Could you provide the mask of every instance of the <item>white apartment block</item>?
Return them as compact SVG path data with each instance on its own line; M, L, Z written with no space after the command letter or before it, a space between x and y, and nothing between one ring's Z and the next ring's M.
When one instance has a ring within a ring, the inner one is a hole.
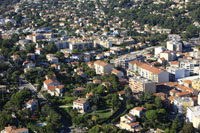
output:
M180 68L183 68L189 70L191 74L199 74L200 60L200 59L179 59L179 64Z
M190 71L186 69L177 67L175 66L169 66L171 67L167 67L167 71L169 72L170 80L173 81L177 81L179 79L186 78L184 77L189 77L190 75Z
M129 62L129 67L127 71L127 75L133 76L134 75L140 75L140 76L148 79L158 83L168 82L169 80L169 73L163 70L157 68L145 63L135 60L136 61L133 61Z
M171 51L182 52L182 43L180 41L176 40L169 40L171 41L167 41L167 49Z
M194 128L200 129L200 106L193 106L191 107L187 107L186 120L187 122L191 122L193 124Z

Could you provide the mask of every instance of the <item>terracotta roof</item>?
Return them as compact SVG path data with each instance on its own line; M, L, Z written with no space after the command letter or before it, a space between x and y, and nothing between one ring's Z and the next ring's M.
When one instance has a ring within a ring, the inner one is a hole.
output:
M58 83L58 81L56 80L50 79L48 79L43 82L47 85L50 84L54 82Z
M167 98L171 101L173 101L173 99L177 98L175 96L171 96Z
M142 62L135 60L133 61L128 62L131 64L135 64L139 67L144 69L153 73L158 74L162 72L163 72L163 71L157 68Z
M88 97L94 94L91 92L90 92L86 94L86 97Z
M123 90L121 91L119 91L118 94L123 95L125 94L125 91Z
M179 65L179 62L175 61L169 63L172 65Z
M139 122L132 122L134 123L130 123L127 125L134 126L139 125Z
M78 103L79 103L83 104L87 102L87 99L85 98L80 98L78 99L73 102Z
M183 96L191 94L190 92L186 91L184 92L182 92L176 93L176 96Z
M190 88L180 85L175 86L183 91L195 92L194 91L194 89L192 88Z
M136 107L134 108L133 109L133 110L142 111L143 111L144 108L140 107Z
M184 80L183 82L188 84L192 84L192 81L190 80Z
M93 63L101 66L105 66L109 64L105 62L100 60L98 60Z
M173 89L169 91L172 92L172 93L177 91L174 89Z
M31 103L36 102L36 100L32 99L31 99L26 103L29 104L33 104Z
M81 87L75 88L76 92L77 91L85 90L85 88Z
M114 70L113 68L112 73L116 74L120 72L119 70L115 69Z

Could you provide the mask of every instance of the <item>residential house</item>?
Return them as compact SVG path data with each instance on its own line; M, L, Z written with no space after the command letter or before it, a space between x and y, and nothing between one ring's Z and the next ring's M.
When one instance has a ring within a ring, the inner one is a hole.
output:
M141 107L136 107L132 109L128 112L131 114L140 118L140 117L145 115L146 109Z
M7 126L9 127L5 127L4 130L1 131L1 133L29 133L29 130L26 128L20 128L18 129L14 126Z
M113 68L111 64L110 66L110 64L100 60L98 60L94 62L94 66L95 68L96 74L100 74L111 73L112 72L112 68Z
M86 113L90 111L90 108L88 100L85 98L80 98L74 101L73 102L73 109L75 109L80 113Z
M4 85L0 85L0 91L5 91L6 90L6 86Z
M34 110L37 104L37 101L33 99L30 99L26 104L26 108L31 108L29 109Z

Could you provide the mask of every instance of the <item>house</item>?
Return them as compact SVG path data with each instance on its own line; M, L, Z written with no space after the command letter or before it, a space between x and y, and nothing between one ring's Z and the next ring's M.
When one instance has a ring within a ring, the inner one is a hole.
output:
M129 64L128 71L127 69L127 74L128 76L139 75L153 81L158 83L167 82L169 81L169 73L165 71L158 68L152 66L146 63L141 62L136 60L132 61L130 61Z
M60 70L61 69L61 65L59 64L51 64L51 67L55 69L56 70Z
M96 57L97 60L104 59L104 55L102 54L98 54Z
M26 128L20 128L18 129L14 126L7 126L9 127L5 127L4 130L1 131L1 133L29 133L29 130Z
M0 91L5 91L6 90L6 86L4 85L0 85Z
M123 90L118 92L119 98L121 100L123 100L125 97L125 91Z
M62 96L64 85L59 85L55 86L49 86L47 92L52 96Z
M152 91L150 92L155 93L156 91L156 83L148 79L138 76L136 77L130 77L129 80L129 87L131 88L132 92L136 93L141 92L145 92Z
M140 118L140 117L145 115L146 109L141 107L136 107L132 109L128 112L131 114Z
M24 68L34 68L35 66L35 64L31 61L24 61L23 64Z
M95 68L96 74L100 74L111 73L112 71L112 67L113 69L112 65L109 64L103 61L99 60L98 60L94 62L94 66Z
M95 79L93 81L94 84L101 84L102 83L101 80Z
M88 100L85 98L80 98L74 101L73 102L73 109L75 109L80 113L86 113L90 111L90 108Z
M36 56L37 55L41 55L42 53L42 48L36 48L35 51Z
M79 87L74 89L76 93L80 93L84 91L86 89L82 87Z
M36 105L37 105L37 101L33 99L30 99L26 104L26 108L31 108L29 109L34 110Z
M48 87L53 86L57 86L61 84L56 80L54 79L48 79L44 81L43 84L43 86L47 91Z
M116 75L118 78L119 79L125 78L124 77L124 73L123 72L116 69L113 69L112 72L112 74Z
M48 60L48 61L54 64L58 64L59 61L57 57L50 57L46 59Z

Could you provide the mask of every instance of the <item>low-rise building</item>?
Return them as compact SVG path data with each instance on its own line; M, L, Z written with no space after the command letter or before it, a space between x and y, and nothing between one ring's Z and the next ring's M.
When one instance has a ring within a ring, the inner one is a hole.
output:
M129 78L129 87L133 90L131 91L136 93L139 92L145 92L152 91L150 92L155 93L156 91L156 83L148 79L138 76L137 77L133 77Z
M90 108L88 100L85 98L80 98L74 101L73 102L73 109L75 109L80 113L86 113L90 111Z
M36 105L37 105L37 101L33 99L30 99L26 104L26 108L31 108L29 109L34 110Z
M131 114L140 118L140 117L145 115L146 109L141 107L136 107L132 109L128 112Z
M102 74L109 73L110 74L111 73L113 68L111 64L110 66L110 64L100 60L98 60L94 62L94 66L95 68L96 74Z
M124 77L124 73L123 72L116 69L113 69L112 72L112 74L116 75L118 78L119 79L125 78Z
M4 130L1 131L1 133L29 133L29 130L26 128L20 128L18 129L14 126L7 126L9 127L5 127Z

